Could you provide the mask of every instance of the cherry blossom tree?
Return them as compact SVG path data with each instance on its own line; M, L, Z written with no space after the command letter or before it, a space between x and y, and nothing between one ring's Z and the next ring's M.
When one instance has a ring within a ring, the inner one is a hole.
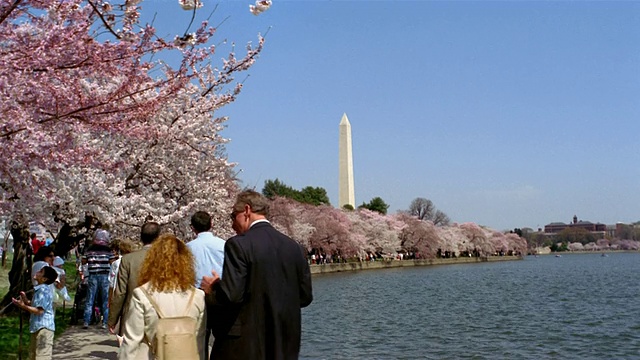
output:
M513 251L515 253L512 255L521 255L527 253L528 245L526 239L522 237L515 233L509 233L505 235L508 245L508 249Z
M485 235L496 251L505 253L509 251L510 245L507 239L505 234L499 231L493 230L488 230L482 229L485 230Z
M581 251L585 249L584 245L582 243L576 242L574 243L569 243L568 246L569 251Z
M614 242L611 246L612 249L621 250L640 250L640 241L628 240L629 239L625 239L621 240L618 240Z
M432 258L436 256L439 240L439 238L435 226L429 221L423 221L411 216L404 214L397 215L398 220L403 221L405 225L400 231L399 238L401 242L401 248L407 251L416 253L418 257L428 258Z
M599 248L604 249L605 249L609 248L610 244L609 240L605 239L598 239L596 242L596 244Z
M486 256L493 255L496 251L495 247L488 239L487 235L481 227L474 223L463 223L458 226L464 231L465 235L473 248L479 250L481 255Z
M103 148L120 152L120 157L126 165L109 172L93 169L70 167L64 175L51 180L58 180L56 198L68 208L68 217L81 210L90 211L104 223L111 224L114 233L131 234L149 216L185 239L189 239L189 217L194 211L202 209L212 213L215 232L225 236L230 235L230 223L227 215L238 187L233 175L233 164L228 163L224 151L226 140L218 136L225 118L211 118L206 110L211 105L198 99L198 88L192 87L181 92L154 117L152 125L157 136L152 139L142 139L116 135L104 140ZM196 103L183 107L195 98Z
M216 109L232 101L240 90L239 86L221 93L233 80L234 73L249 69L263 46L261 37L257 47L248 49L246 56L238 59L232 52L219 68L208 62L216 47L207 44L215 31L205 21L192 33L187 33L172 40L157 37L154 26L139 24L140 9L135 0L116 6L100 1L4 0L0 17L0 33L3 39L0 49L0 90L6 101L0 102L0 109L5 116L0 129L0 187L2 191L2 207L10 212L22 212L35 219L51 213L50 206L66 204L55 199L61 184L60 177L65 180L80 178L118 188L119 176L125 174L135 180L140 178L132 169L148 156L138 151L136 144L159 148L155 141L168 133L187 130L204 140L203 125ZM182 61L174 68L157 59L165 52L180 52ZM194 116L202 118L193 124L185 126ZM218 130L222 127L218 121L212 126Z
M311 235L309 241L311 249L320 252L331 254L344 254L355 250L351 243L350 228L352 223L344 212L327 205L306 205L305 210L300 214L301 220L309 224L315 229Z
M101 0L0 0L0 90L4 100L0 104L3 120L0 126L0 208L16 220L37 219L51 229L61 229L55 243L58 250L66 250L89 235L97 224L108 225L113 233L132 234L149 215L183 237L188 236L187 218L193 211L201 209L211 211L217 231L229 228L226 213L237 190L232 164L227 161L224 146L227 141L219 135L227 119L214 116L214 112L235 99L242 87L233 80L236 74L249 69L262 49L264 39L259 37L256 47L248 45L244 55L237 57L234 50L219 64L210 63L217 48L210 44L215 31L205 20L191 33L180 34L171 39L158 38L155 26L139 23L141 8L136 0L114 5ZM181 60L176 67L161 61L165 53L179 54ZM199 0L182 0L182 7L194 11L203 5ZM14 262L16 273L29 274L24 264Z
M381 214L379 212L362 208L355 211L345 212L351 221L351 227L350 232L362 235L366 242L364 250L367 252L373 252L385 254L394 254L401 248L401 244L399 236L401 230L406 225L394 217Z
M270 205L270 214L269 219L276 228L301 244L307 251L311 251L311 237L316 229L309 223L304 221L297 215L306 210L307 206L289 198L283 197L274 197Z
M367 240L366 235L356 230L353 225L353 221L357 216L355 212L338 209L325 205L302 204L292 199L281 197L276 197L271 201L270 219L274 226L303 245L310 253L325 253L349 257L361 254L367 246Z
M443 253L448 251L449 252L457 255L463 252L473 253L474 246L467 237L464 229L455 224L451 226L440 226L436 228L438 240L437 247Z

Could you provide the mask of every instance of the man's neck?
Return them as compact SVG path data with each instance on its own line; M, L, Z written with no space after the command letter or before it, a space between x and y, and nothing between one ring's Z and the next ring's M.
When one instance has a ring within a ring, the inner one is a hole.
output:
M250 228L254 226L255 224L263 222L269 223L265 216L260 216L258 217L252 221L249 227Z

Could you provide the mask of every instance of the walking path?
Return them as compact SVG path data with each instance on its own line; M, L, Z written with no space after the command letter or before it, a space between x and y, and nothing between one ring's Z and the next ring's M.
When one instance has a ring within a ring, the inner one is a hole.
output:
M111 335L108 330L102 329L98 326L92 326L88 329L84 329L79 326L69 326L66 331L54 340L53 360L80 360L101 359L116 360L118 348L115 335Z

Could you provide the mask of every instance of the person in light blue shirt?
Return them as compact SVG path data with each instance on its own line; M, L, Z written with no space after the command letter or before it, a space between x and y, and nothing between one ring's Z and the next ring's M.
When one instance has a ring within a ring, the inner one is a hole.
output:
M218 237L214 236L211 230L211 216L206 212L202 211L198 211L191 217L191 227L195 234L197 235L195 239L186 244L192 253L195 261L196 282L195 287L200 288L203 277L212 275L212 270L219 272L221 277L224 260L224 249L225 241ZM215 321L215 317L213 311L208 311L205 343L208 344L210 339L211 329ZM204 347L205 354L201 355L208 360L208 346Z
M34 278L38 284L34 288L34 296L30 302L27 298L25 292L20 292L20 299L12 299L13 303L20 308L30 313L30 318L29 329L31 334L30 345L30 359L52 359L53 343L55 328L53 301L53 291L50 285L54 283L58 276L57 272L52 267L46 266L35 273Z
M213 269L221 274L224 261L224 249L225 241L218 237L214 236L211 230L211 216L206 212L202 211L198 211L191 217L191 228L197 235L195 239L186 244L191 251L195 259L196 279L195 287L200 288L201 283L203 276L210 276Z

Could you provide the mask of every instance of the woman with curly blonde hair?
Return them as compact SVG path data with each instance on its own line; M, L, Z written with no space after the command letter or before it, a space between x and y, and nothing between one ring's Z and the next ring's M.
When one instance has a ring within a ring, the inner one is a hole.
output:
M157 355L158 345L154 342L158 321L158 308L162 318L186 316L196 319L196 334L198 359L204 360L204 347L205 325L204 317L205 309L204 291L194 288L195 280L194 258L186 245L172 234L163 234L158 237L146 254L138 283L142 284L135 289L128 310L128 315L125 321L124 340L119 352L119 359L147 359L147 352L152 360Z

